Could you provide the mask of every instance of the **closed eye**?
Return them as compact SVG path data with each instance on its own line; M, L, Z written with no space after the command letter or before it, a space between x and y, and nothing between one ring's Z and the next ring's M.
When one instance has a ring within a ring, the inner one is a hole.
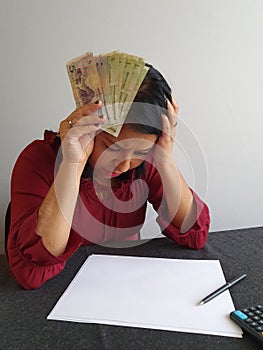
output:
M140 156L145 155L146 155L150 152L150 148L149 150L143 151L137 151L133 153L136 155L142 155Z
M107 149L112 152L116 152L123 151L123 149L117 145L115 144L111 144L113 145L106 145ZM134 152L134 155L140 156L144 156L148 154L151 151L152 147L148 148L150 149L140 150L138 150Z
M148 151L135 151L134 154L137 155L141 155L139 156L146 155L148 154L150 150L146 150ZM109 147L108 150L112 152L115 152L122 151L122 149L115 147Z
M114 152L121 151L121 149L119 147L115 146L112 146L108 147L108 150Z

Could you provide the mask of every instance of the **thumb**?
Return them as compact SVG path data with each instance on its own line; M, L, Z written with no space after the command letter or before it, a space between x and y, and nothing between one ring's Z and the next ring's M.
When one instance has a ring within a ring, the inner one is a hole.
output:
M96 134L96 132L90 132L92 133L84 134L79 139L82 146L83 150L85 150L90 146L92 146L92 150L93 148L94 141Z

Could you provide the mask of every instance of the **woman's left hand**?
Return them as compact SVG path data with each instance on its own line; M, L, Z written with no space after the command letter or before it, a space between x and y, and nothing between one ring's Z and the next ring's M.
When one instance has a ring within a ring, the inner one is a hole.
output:
M160 162L165 161L166 157L164 157L164 154L169 157L172 158L172 152L174 140L175 139L176 129L178 114L179 107L174 98L172 96L172 104L168 99L167 102L168 118L166 115L162 114L162 134L159 138L157 142L157 147L155 147L154 153L154 157L157 162ZM161 152L164 151L165 153Z

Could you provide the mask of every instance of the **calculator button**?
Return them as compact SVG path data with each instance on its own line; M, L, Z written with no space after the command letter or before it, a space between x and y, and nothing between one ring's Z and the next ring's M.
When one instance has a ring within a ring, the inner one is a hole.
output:
M255 327L259 325L258 324L257 322L253 322L249 324L251 327Z
M246 320L248 318L246 314L245 314L239 310L235 310L237 311L234 311L234 314L239 318L243 320Z
M252 318L248 318L244 321L247 323L249 323L253 322ZM262 322L263 322L263 321L262 320Z
M260 317L258 316L254 316L252 319L255 321L259 321L260 319Z
M236 310L230 313L230 318L234 321L239 325L240 325L242 329L246 331L252 336L262 343L263 345L263 304L258 304L253 306L244 308L245 309Z
M249 312L249 309L245 308L247 309L243 309L242 312L247 313Z

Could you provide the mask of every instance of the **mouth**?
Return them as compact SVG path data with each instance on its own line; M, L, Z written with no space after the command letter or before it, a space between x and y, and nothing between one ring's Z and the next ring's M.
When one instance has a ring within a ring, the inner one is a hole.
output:
M113 178L117 177L121 175L121 173L117 173L113 172L114 173L109 173L109 175L112 179Z
M119 173L106 171L105 173L106 177L110 178L114 178L119 176L123 173Z

